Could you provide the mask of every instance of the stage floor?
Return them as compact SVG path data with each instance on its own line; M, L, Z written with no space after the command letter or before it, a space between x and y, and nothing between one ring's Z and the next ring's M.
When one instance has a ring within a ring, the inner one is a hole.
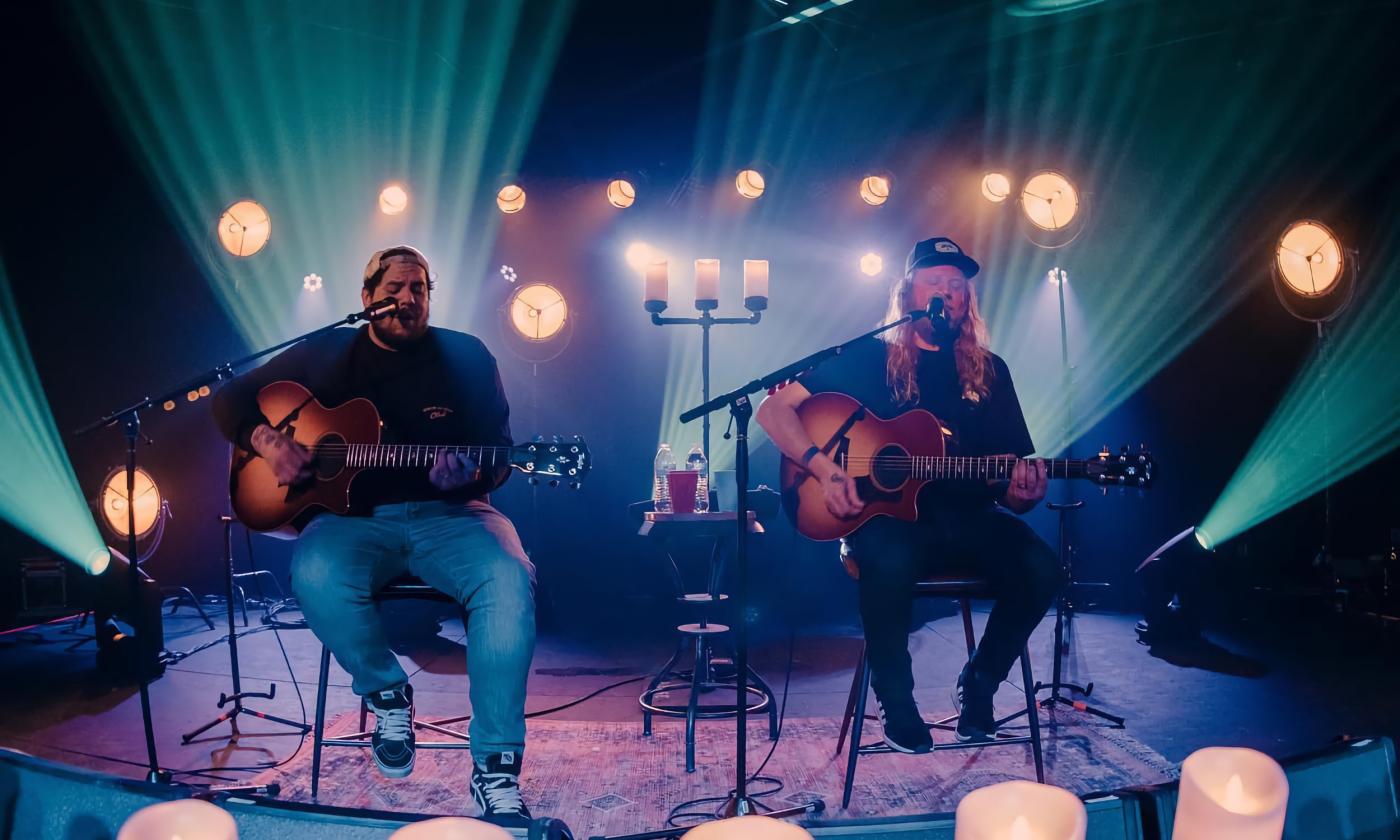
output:
M1050 781L1086 791L1094 780L1155 782L1170 774L1171 766L1199 747L1216 744L1247 745L1281 757L1319 747L1338 734L1400 734L1400 677L1393 654L1374 644L1379 635L1332 624L1246 625L1208 634L1217 644L1205 650L1155 652L1137 643L1132 615L1081 613L1068 677L1095 683L1091 702L1129 719L1125 732L1069 710L1058 712L1065 747L1089 738L1136 756L1097 776L1073 759L1051 765ZM576 783L591 792L566 800L536 794L561 812L546 815L611 831L640 831L661 826L671 803L724 791L720 781L733 759L733 723L728 721L701 722L700 773L685 774L679 720L657 720L659 737L643 741L637 700L646 680L616 686L579 705L532 721L532 736L551 740L537 749L537 771L551 790L569 787L566 741L593 743L594 767L621 767L605 753L635 756L631 778L600 785L598 772ZM145 752L138 697L131 687L109 688L95 671L92 642L78 644L65 623L0 637L0 743L46 758L132 778L143 776ZM179 771L221 768L179 777L190 782L251 779L265 764L289 759L298 748L299 734L245 715L236 743L224 723L184 746L179 736L216 716L219 693L230 691L228 646L218 643L174 663L150 686L161 765ZM804 788L827 795L840 767L830 759L859 644L857 627L833 626L798 633L787 703L788 727L769 768L787 776L788 787L771 799L780 808ZM646 620L637 632L552 628L541 633L530 679L528 711L551 708L628 678L647 677L670 653L674 642L661 621ZM390 617L391 635L413 681L419 716L447 716L469 712L460 621L398 603ZM961 623L945 613L924 624L912 637L919 700L928 717L946 714L962 655ZM264 630L239 639L244 691L276 688L275 700L249 700L251 708L299 721L304 716L275 635ZM859 779L889 794L890 779L946 778L950 766L969 773L968 752L917 757L887 756L862 759ZM453 779L460 780L461 813L472 813L464 778L442 763L466 760L458 751L437 752L420 783L437 776L437 794L388 794L410 811L453 813ZM305 629L280 632L309 719L320 647ZM186 652L218 639L187 606L165 621L167 649ZM762 638L755 647L754 664L781 696L788 659L788 638ZM929 799L928 783L887 801L889 815L950 808L959 792L951 786ZM1012 747L988 752L1019 754L980 766L985 773L1032 777L1026 749ZM1030 646L1038 678L1049 680L1053 614L1038 629ZM328 720L357 708L345 674L333 666ZM340 751L341 783L346 759L364 764L359 787L375 791L400 783L379 780L360 751ZM825 819L878 816L882 808L866 799L848 814L830 797ZM338 804L358 804L375 793L345 794L343 784L323 782ZM751 741L750 768L767 756L769 742L760 736ZM997 703L1004 712L1014 708L1019 692L1004 684ZM310 740L284 770L293 775L309 763ZM598 809L618 802L609 793L633 805L603 821ZM646 798L635 792L659 786L667 792ZM292 780L286 795L302 799L304 791ZM525 790L530 791L531 755L527 750ZM979 632L987 613L976 611ZM1046 732L1048 752L1057 734Z

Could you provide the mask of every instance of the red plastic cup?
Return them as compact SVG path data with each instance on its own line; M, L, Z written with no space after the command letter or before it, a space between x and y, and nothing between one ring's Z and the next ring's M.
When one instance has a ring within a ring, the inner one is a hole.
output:
M676 513L695 513L699 472L691 470L671 470L667 476L668 484L672 506L672 510Z

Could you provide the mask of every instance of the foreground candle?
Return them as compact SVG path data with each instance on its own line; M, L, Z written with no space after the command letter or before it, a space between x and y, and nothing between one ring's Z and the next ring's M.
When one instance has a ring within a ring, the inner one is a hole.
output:
M1199 750L1188 757L1183 764L1173 832L1173 840L1213 840L1217 838L1237 840L1278 840L1282 835L1288 795L1288 780L1279 764L1266 755L1250 749L1215 747Z
M390 836L389 840L506 840L512 836L509 832L498 826L480 820L462 817L442 817L413 823L398 829Z
M811 835L802 828L794 824L760 815L746 815L738 817L723 819L702 823L686 832L681 840L810 840Z
M1083 803L1071 793L1060 788L1026 781L1012 781L981 788L965 796L956 807L954 840L1085 840L1087 817Z

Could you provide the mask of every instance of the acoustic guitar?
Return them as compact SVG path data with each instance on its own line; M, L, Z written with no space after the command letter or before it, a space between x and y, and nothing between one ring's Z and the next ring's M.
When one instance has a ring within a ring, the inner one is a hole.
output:
M917 496L927 482L947 479L1009 480L1018 458L982 456L962 457L946 455L944 427L932 413L916 408L887 421L875 416L849 395L825 391L809 397L796 409L802 424L816 445L850 475L865 506L855 518L840 518L828 512L822 487L813 474L784 455L779 473L785 510L800 533L817 541L834 540L848 535L875 516L886 515L911 522L918 519ZM1129 455L1126 447L1116 456L1104 449L1093 459L1045 459L1049 478L1090 480L1102 486L1151 487L1154 461L1145 450Z
M320 508L341 515L349 511L349 492L354 478L365 469L429 469L439 450L469 456L487 473L506 466L529 476L533 484L545 477L552 486L564 482L576 489L591 470L591 456L583 438L542 440L508 446L381 445L378 409L367 399L357 397L331 409L324 406L301 384L282 380L263 387L256 400L275 430L288 434L311 453L312 478L292 486L280 485L267 460L235 445L231 462L230 495L234 513L247 528L287 538L294 537Z

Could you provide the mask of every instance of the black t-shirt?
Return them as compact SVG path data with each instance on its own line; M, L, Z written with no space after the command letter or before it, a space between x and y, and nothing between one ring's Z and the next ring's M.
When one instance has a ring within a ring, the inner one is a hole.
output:
M811 393L838 392L853 397L876 416L888 419L918 407L930 411L952 434L944 438L948 455L968 456L1007 454L1026 457L1035 451L1006 363L993 353L989 396L976 401L964 398L953 353L949 350L929 351L920 349L917 373L919 400L913 404L895 405L886 374L886 344L876 337L852 344L846 351L798 378ZM983 481L940 480L926 485L919 497L921 514L937 505L986 505L999 498L1003 490L990 487Z
M223 435L248 449L251 430L266 421L257 405L256 394L271 381L290 380L306 386L320 402L330 408L360 396L372 401L382 420L381 444L511 445L508 407L494 358L478 337L432 326L422 339L395 352L377 346L364 328L339 329L289 349L266 364L232 380L217 393L212 408ZM480 481L447 493L436 488L427 480L428 468L370 469L358 474L351 487L352 512L365 513L375 505L407 501L479 498L504 482L509 469L486 470Z

